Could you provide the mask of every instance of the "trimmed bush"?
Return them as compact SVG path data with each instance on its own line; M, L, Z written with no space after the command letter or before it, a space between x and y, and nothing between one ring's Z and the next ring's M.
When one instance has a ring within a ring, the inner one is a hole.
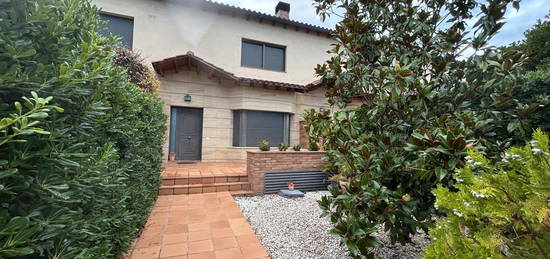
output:
M115 258L128 248L147 218L149 209L156 198L160 177L166 116L162 112L162 103L155 95L143 92L128 80L126 69L115 66L114 39L99 36L98 31L101 25L97 9L87 1L69 0L10 0L0 3L0 49L5 50L0 52L0 134L0 244L0 257ZM43 101L49 102L44 111L32 112ZM20 131L25 123L37 129ZM22 101L28 105L22 106L16 103Z
M453 190L440 185L433 192L437 198L436 203L448 215L439 219L429 232L433 242L425 250L425 258L445 258L451 256L455 258L546 258L550 252L550 190L547 185L550 181L550 158L548 137L539 130L533 134L533 141L522 147L515 147L508 150L501 162L493 163L477 151L469 151L466 160L466 167L456 171L455 178L458 182L453 186Z
M297 144L293 146L293 150L296 151L300 151L301 149L301 145L299 144Z

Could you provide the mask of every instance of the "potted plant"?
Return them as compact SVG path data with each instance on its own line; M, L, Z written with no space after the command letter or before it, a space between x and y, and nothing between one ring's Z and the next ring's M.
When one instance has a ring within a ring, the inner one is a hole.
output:
M292 181L288 181L287 184L288 190L294 190L294 183Z
M259 142L259 149L262 151L269 151L270 149L270 145L268 141L267 140L263 140Z
M286 144L282 143L280 143L278 147L279 151L286 151L288 147Z
M293 150L296 151L300 151L301 149L301 145L299 144L297 144L293 146Z

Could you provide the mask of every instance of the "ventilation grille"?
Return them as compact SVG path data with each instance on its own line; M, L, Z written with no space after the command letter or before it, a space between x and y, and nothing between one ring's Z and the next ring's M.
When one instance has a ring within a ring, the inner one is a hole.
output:
M326 190L329 183L327 177L326 173L319 171L301 171L297 172L269 172L265 173L264 180L264 193L276 193L282 189L287 189L287 181L293 181L295 190L305 191L309 191Z

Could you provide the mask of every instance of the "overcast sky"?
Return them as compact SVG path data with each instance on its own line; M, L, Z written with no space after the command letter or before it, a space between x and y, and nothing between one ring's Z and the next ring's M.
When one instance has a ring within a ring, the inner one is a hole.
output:
M550 10L550 3L546 0L523 0L519 11L512 9L507 11L507 23L500 32L491 42L494 45L499 46L523 39L523 32L534 25L538 19L542 19ZM285 0L291 5L290 12L290 18L294 20L305 22L329 28L333 28L338 21L338 17L332 17L323 23L317 16L310 0ZM275 7L279 0L216 0L216 1L241 7L251 9L273 15Z

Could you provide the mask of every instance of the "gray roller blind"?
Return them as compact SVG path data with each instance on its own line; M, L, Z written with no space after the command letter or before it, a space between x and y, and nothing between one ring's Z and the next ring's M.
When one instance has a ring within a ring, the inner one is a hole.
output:
M234 111L234 112L233 146L237 146L256 147L260 141L265 140L269 141L271 146L277 146L281 143L289 144L289 135L290 129L289 124L290 114L285 113L241 110Z
M132 48L133 42L133 20L131 19L116 16L105 14L100 14L100 19L107 21L107 23L105 26L100 32L102 35L107 36L111 33L116 36L121 37L121 43L127 47Z
M273 70L284 71L285 69L285 61L284 48L274 47L270 46L266 46L265 49L265 57L264 62L265 60L264 68Z
M251 67L262 68L263 58L263 47L261 44L257 44L243 41L242 44L241 61L241 65Z

